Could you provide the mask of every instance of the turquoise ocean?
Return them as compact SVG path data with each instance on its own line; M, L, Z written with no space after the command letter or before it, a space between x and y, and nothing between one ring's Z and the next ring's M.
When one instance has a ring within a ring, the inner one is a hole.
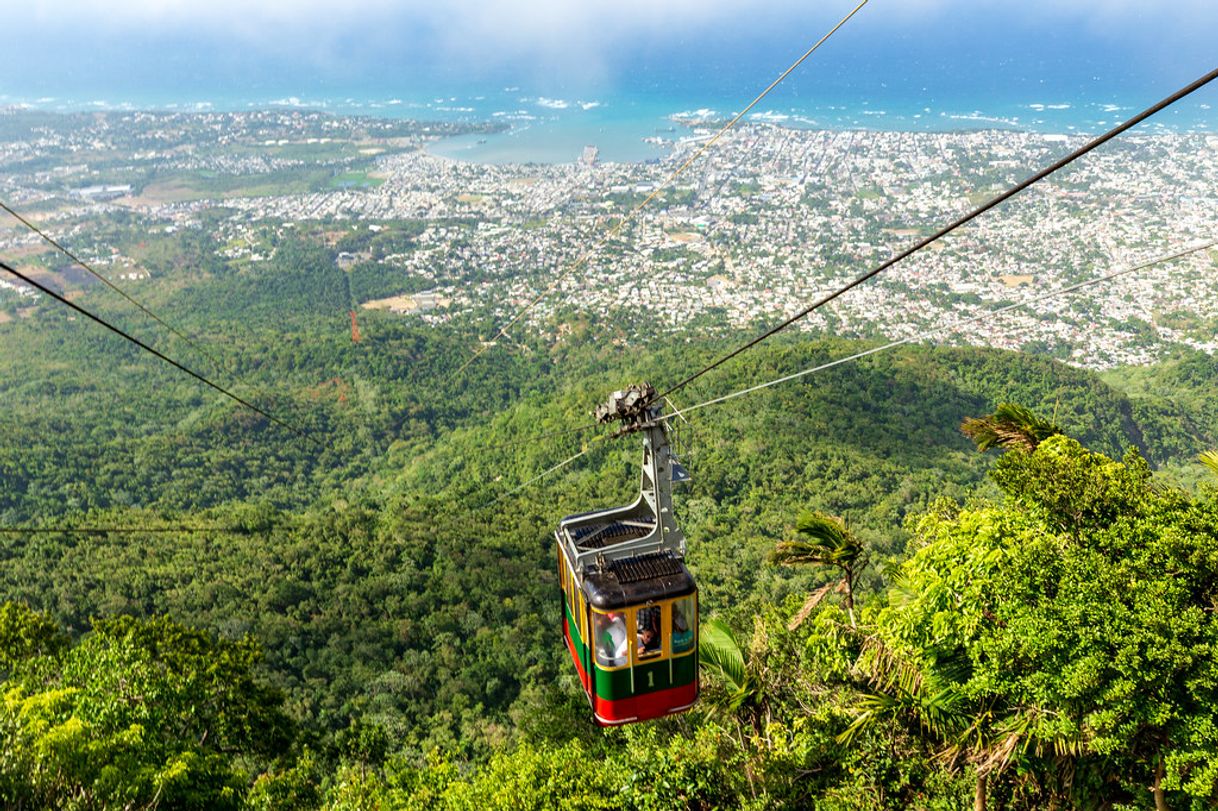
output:
M408 49L353 51L339 67L271 58L228 44L142 40L81 47L72 62L42 60L33 51L0 79L0 105L63 111L140 109L202 111L278 108L435 121L497 122L500 132L449 138L429 148L454 159L493 163L574 161L591 144L605 161L644 161L663 157L671 140L689 135L683 120L720 120L741 109L782 71L824 21L786 29L776 24L743 38L728 33L644 42L591 78L503 65L469 68L432 56L412 56ZM998 128L1069 134L1099 133L1213 68L1213 39L1205 32L1174 42L1061 31L1047 33L1033 21L1016 23L991 16L914 28L890 25L878 11L850 26L787 79L750 114L751 120L804 128L927 131ZM1218 131L1218 87L1208 87L1144 125L1145 131Z

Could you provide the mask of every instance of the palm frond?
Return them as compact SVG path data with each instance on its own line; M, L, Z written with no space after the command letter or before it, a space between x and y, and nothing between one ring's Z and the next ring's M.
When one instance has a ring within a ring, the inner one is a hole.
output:
M916 696L916 709L919 723L928 733L945 741L955 744L965 744L970 737L976 737L979 732L979 720L969 716L964 698L954 686L946 686L932 694L924 693Z
M770 556L771 562L788 565L809 564L820 564L854 568L857 572L866 560L866 550L861 540L849 531L842 520L819 512L803 511L798 515L795 528L800 537L780 542Z
M1199 454L1199 460L1218 477L1218 450L1208 450Z
M923 690L923 674L917 663L886 645L882 640L874 636L870 636L864 642L854 666L855 672L879 689L889 691L896 690L908 694L917 694Z
M849 746L858 735L869 727L885 718L892 717L899 713L903 706L901 701L895 696L881 693L862 694L856 702L853 709L854 719L848 727L836 736L836 742Z
M804 510L798 515L795 528L799 534L813 541L817 541L831 548L842 547L848 534L843 520L823 513Z
M715 673L726 682L731 694L731 708L738 708L747 697L750 690L750 683L742 649L728 626L716 619L708 619L701 624L699 636L699 660L702 665Z
M979 451L985 451L995 447L1016 448L1029 452L1033 451L1042 441L1062 432L1057 425L1039 416L1026 407L1011 403L1001 403L994 414L978 418L965 418L960 429L975 442Z
M807 599L801 608L793 617L788 624L788 630L793 631L799 628L802 624L817 606L835 585L835 582L830 582L813 592Z

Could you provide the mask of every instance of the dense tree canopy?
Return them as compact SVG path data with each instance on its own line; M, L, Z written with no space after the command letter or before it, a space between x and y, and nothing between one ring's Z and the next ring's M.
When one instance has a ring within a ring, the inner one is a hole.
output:
M905 347L709 410L680 425L678 447L694 481L676 497L702 599L705 701L690 715L641 728L597 731L558 641L558 602L549 532L561 515L630 501L637 493L637 446L596 442L584 458L518 493L516 487L578 451L587 438L552 433L586 423L590 406L625 381L671 382L727 345L714 334L619 351L613 323L555 315L543 334L452 377L481 323L434 329L388 313L360 313L363 342L352 345L346 313L358 297L385 291L392 277L336 267L334 251L411 251L409 223L388 239L364 235L333 250L291 240L262 268L201 262L148 292L148 301L213 349L225 380L321 440L303 443L86 325L39 304L35 316L0 324L0 333L23 351L0 355L0 561L0 805L78 808L710 807L875 808L1213 806L1218 775L1213 660L1218 511L1213 481L1196 454L1218 445L1213 359L1186 351L1158 366L1096 375L1042 358L988 350ZM852 341L779 339L681 393L693 402L858 351ZM985 423L1001 456L978 454L959 424L996 410L1018 420ZM81 298L143 334L152 330L95 289ZM212 361L169 338L149 339L202 369ZM215 246L163 245L166 268Z

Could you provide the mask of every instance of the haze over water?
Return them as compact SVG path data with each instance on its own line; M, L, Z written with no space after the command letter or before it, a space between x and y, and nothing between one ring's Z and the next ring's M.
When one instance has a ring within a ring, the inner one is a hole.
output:
M18 104L54 110L125 109L233 110L280 107L444 121L491 121L506 125L504 133L456 137L432 148L440 155L487 162L572 161L586 144L598 146L603 160L644 160L665 155L665 148L642 139L676 139L689 133L670 118L683 112L721 118L741 108L849 9L849 5L814 11L777 5L759 12L724 0L657 12L641 4L535 5L513 17L498 7L469 0L442 12L412 2L392 11L363 0L347 16L310 2L253 11L222 0L213 16L199 16L194 26L149 23L142 2L119 3L112 21L40 20L39 35L14 38L14 69L0 79L0 106ZM1043 2L1032 0L1020 11L1001 3L918 0L877 3L866 8L761 104L753 119L803 127L927 130L998 127L1061 133L1093 133L1107 128L1212 68L1218 12L1200 1L1168 18L1154 4ZM1147 129L1218 131L1218 92L1208 88L1147 124Z

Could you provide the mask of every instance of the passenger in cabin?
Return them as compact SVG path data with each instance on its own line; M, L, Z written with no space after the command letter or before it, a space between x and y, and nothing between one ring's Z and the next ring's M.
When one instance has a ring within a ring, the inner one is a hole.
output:
M638 639L637 654L640 658L659 654L661 650L660 621L661 611L659 606L638 609L637 615Z
M683 652L692 647L693 635L686 614L686 605L689 601L689 598L675 601L672 605L672 649L674 653Z
M623 615L615 612L605 615L597 615L598 660L603 666L612 667L617 667L627 663L628 644L628 636Z

